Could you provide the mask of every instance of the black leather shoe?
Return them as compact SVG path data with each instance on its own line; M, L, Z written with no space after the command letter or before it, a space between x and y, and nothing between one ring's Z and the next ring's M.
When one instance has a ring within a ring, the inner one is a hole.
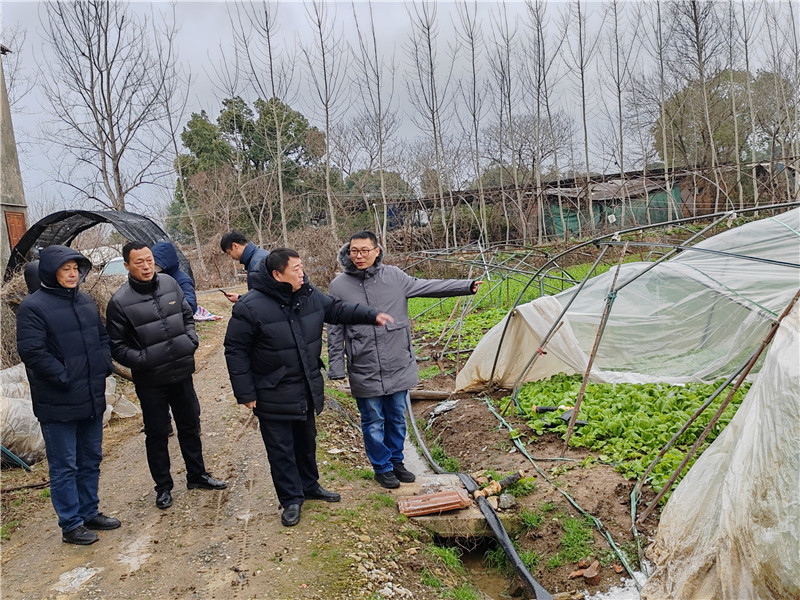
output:
M66 543L81 545L89 545L99 540L98 535L83 525L75 529L67 532L62 532L62 541Z
M393 463L393 472L396 477L400 482L405 483L410 483L415 481L415 474L406 469L402 461L401 462Z
M388 472L376 474L374 475L374 479L383 487L389 489L394 489L400 487L400 482L395 475L393 471L388 471Z
M289 527L296 525L300 521L301 515L301 504L291 504L286 507L281 516L281 522L284 526Z
M315 489L309 492L305 492L303 496L307 499L311 499L322 500L328 502L339 502L341 498L340 494L324 489L320 484Z
M187 482L187 489L195 489L199 488L213 490L219 490L227 488L227 483L223 481L215 479L211 475L206 473L199 480Z
M157 493L157 497L155 503L157 508L162 509L169 508L172 504L172 498L170 490L166 490Z
M121 523L118 519L107 516L100 512L98 512L92 519L84 522L85 527L92 530L112 530L120 527Z

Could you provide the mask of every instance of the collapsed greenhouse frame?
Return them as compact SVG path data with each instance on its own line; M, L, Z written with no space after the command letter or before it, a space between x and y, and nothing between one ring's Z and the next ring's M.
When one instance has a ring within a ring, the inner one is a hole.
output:
M592 272L609 248L626 244L618 238L627 234L636 233L649 229L661 228L685 224L689 222L712 219L712 223L686 241L676 244L665 244L657 242L634 242L632 246L658 248L667 248L668 252L645 269L648 271L674 254L686 250L693 252L726 257L735 260L748 260L757 261L763 264L791 269L796 273L800 266L794 262L759 258L718 250L698 248L688 245L701 239L708 239L714 235L705 235L715 230L719 226L730 227L735 218L743 213L753 212L755 211L742 211L738 213L728 212L711 215L707 215L702 219L695 218L678 220L673 222L623 231L616 234L603 236L567 250L554 257L550 258L531 275L525 287L527 289L538 280L540 291L544 290L544 275L551 269L557 267L559 262L565 257L584 246L593 245L603 247L591 270L581 282L573 281L578 284L573 289L577 290L573 295L573 299L579 294L587 280L591 277ZM780 316L772 312L773 326L769 334L763 341L758 351L751 356L748 352L748 360L732 373L728 380L715 393L704 406L704 408L720 393L730 384L734 377L739 375L747 367L747 372L752 367L761 350L768 344L778 325L797 299L797 293ZM486 260L486 249L478 249L480 260L468 261L470 265L470 270L477 267L489 275L494 270L503 270L514 273L525 273L524 269L519 269L519 264L512 268L502 264L496 266ZM560 321L569 307L569 302L559 316L553 320L550 330L545 338L545 342L535 349L530 359L515 380L514 389L515 395L518 389L520 381L525 373L530 367L531 363L544 354L542 348L545 344L547 339L559 326ZM606 313L610 308L616 296L616 292L631 283L639 277L641 273L623 281L617 289L613 283L606 297ZM784 212L788 209L795 207L800 203L788 203L784 204L761 207L759 211L775 211ZM640 489L645 477L641 478L631 497L632 505L632 529L636 535L636 504L637 500L634 496L636 489ZM494 374L495 368L506 332L504 328L496 353L491 375L488 382L489 387L495 387ZM427 260L446 262L466 262L462 260L458 261L441 257L434 251L425 256L419 262ZM516 310L525 293L524 289L516 300L509 314ZM462 309L461 318L465 316L470 309L475 307L476 303L469 303ZM615 280L621 266L627 245L625 245L623 251L620 255ZM590 363L583 375L584 386L592 370ZM602 322L598 330L595 346L600 342L603 326ZM800 236L800 227L792 227L786 225L796 236ZM587 516L591 516L586 513L570 499L577 509ZM577 415L578 409L572 415L572 426ZM521 448L524 454L529 457L535 468L535 461ZM467 252L475 249L466 247L461 250ZM491 412L495 412L490 405L487 399L487 405ZM504 422L502 416L496 414L497 418ZM457 327L457 323L451 329L451 334ZM598 528L602 533L603 527L598 523ZM529 251L523 261L531 255ZM441 342L444 334L436 341ZM685 460L679 469L686 465ZM609 539L610 544L613 548L613 541ZM757 309L763 311L764 306ZM798 279L795 274L795 283ZM410 266L416 266L416 262ZM740 385L741 379L736 385ZM519 445L515 439L515 444Z

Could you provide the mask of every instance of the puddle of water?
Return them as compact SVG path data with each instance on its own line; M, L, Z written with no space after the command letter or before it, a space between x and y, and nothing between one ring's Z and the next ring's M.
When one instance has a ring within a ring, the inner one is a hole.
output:
M485 595L484 597L498 600L510 598L509 591L509 581L504 577L495 569L484 564L484 556L485 546L481 546L473 551L464 552L461 557L462 562L469 574L469 579L477 589Z
M77 591L81 586L97 574L102 571L102 568L79 567L68 572L62 574L53 589L63 593L69 593Z
M119 561L128 567L131 572L137 571L152 554L145 549L150 545L151 537L148 533L134 540L125 546L122 551L117 557Z

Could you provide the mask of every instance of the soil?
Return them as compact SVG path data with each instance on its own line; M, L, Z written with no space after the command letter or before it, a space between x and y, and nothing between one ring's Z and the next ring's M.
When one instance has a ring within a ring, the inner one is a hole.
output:
M100 541L88 547L63 544L46 487L31 487L48 482L46 461L34 465L30 473L5 467L2 472L2 597L12 599L253 599L440 598L463 584L480 585L485 569L460 571L447 568L430 548L434 541L472 551L481 544L473 540L435 540L424 528L398 514L394 495L372 481L353 402L339 399L339 410L325 409L318 421L318 461L323 486L341 493L341 503L305 502L301 523L292 529L280 526L280 512L257 423L248 409L237 405L231 391L221 347L228 319L198 324L201 342L194 379L201 406L205 463L212 475L229 483L225 491L187 490L182 484L185 471L175 436L169 441L175 484L172 508L159 511L145 459L141 417L111 420L104 437L100 487L101 511L122 520L121 529L99 532ZM549 460L560 455L562 441L546 435L527 447L551 485L513 445L508 434L486 407L481 395L461 395L456 408L438 417L427 432L428 441L437 440L448 456L456 458L465 472L490 469L503 474L520 469L538 476L535 492L519 498L517 506L500 512L543 511L547 518L539 528L512 531L521 550L536 550L542 557L532 575L551 593L575 590L602 591L621 582L612 559L604 560L599 584L589 586L582 578L568 579L577 563L548 568L547 559L559 551L563 533L559 520L579 514L558 490L565 491L607 528L618 546L631 548L629 493L633 487L609 466L584 460L588 453L570 449L565 456L577 462ZM198 302L215 314L229 316L231 307L218 291L199 292ZM421 385L426 389L453 390L454 376L441 374ZM415 417L424 425L437 402L414 402ZM131 383L121 379L117 390L138 405ZM595 530L595 556L601 556L608 545ZM654 514L640 531L650 536L659 518ZM509 415L508 420L527 438L526 426ZM431 586L431 575L441 586Z

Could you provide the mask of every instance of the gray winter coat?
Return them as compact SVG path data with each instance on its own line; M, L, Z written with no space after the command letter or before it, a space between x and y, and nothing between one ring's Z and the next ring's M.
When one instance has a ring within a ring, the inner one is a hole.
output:
M347 372L353 396L363 398L386 395L410 389L418 383L416 359L413 349L407 299L413 297L446 297L472 294L473 280L419 279L408 275L397 267L382 264L383 254L382 247L374 264L361 272L349 257L349 242L341 248L337 259L345 270L330 283L329 294L347 302L364 304L391 315L395 322L382 327L367 325L328 325L329 379L342 379L345 375L345 354L347 358Z

